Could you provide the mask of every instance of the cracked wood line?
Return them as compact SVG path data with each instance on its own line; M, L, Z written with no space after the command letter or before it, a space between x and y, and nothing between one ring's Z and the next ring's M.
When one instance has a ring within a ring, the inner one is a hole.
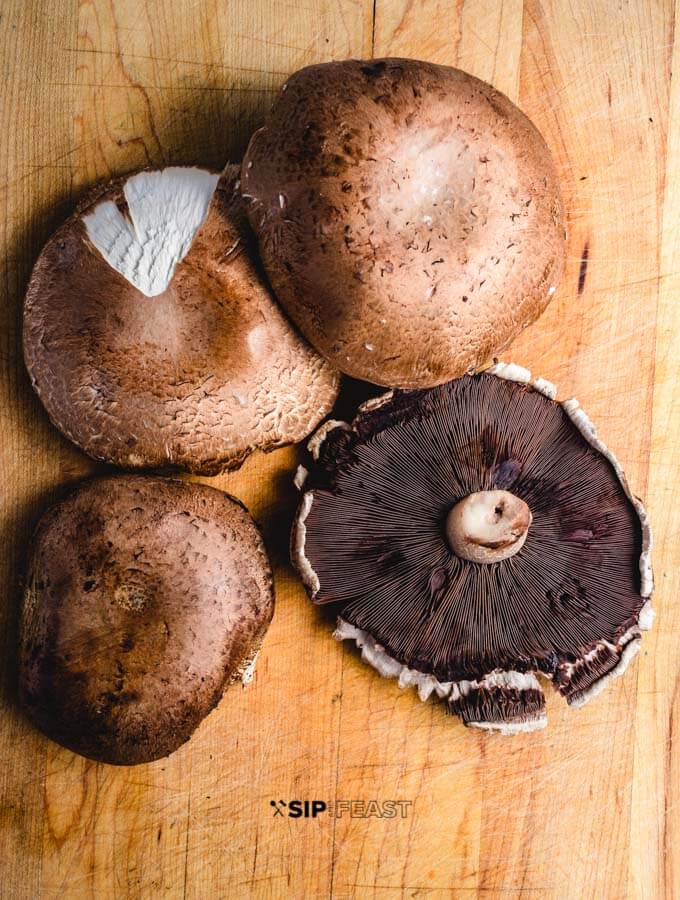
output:
M0 14L0 54L5 72L0 149L3 302L0 307L2 517L0 523L2 674L0 697L0 886L8 897L349 897L456 896L568 898L669 897L680 893L677 715L679 513L673 490L680 470L676 373L680 278L680 93L672 0L617 5L598 0L319 0L91 1L79 5L63 0L6 0ZM70 483L98 468L55 433L31 391L19 358L19 305L31 267L44 240L92 182L151 163L219 165L238 158L286 75L304 63L372 53L409 55L462 66L504 90L533 117L554 150L569 209L569 252L566 275L550 309L504 354L578 397L626 468L635 491L646 497L656 532L657 621L634 668L589 707L576 712L548 699L549 729L513 739L470 733L432 705L372 674L350 649L330 641L331 621L308 603L287 562L287 527L297 498L289 484L298 458L294 448L251 457L240 472L210 480L243 499L261 524L275 565L278 608L249 689L232 689L188 745L167 760L130 770L99 767L45 741L28 726L12 702L14 629L24 549L38 514ZM272 820L270 799L373 799L411 799L408 819Z

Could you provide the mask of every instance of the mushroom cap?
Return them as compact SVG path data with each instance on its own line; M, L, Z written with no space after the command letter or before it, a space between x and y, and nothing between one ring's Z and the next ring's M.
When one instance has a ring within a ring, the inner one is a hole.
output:
M621 469L575 401L555 402L554 387L516 366L500 366L428 390L391 393L362 407L353 423L327 431L322 444L311 440L316 458L308 477L293 536L293 558L316 604L336 603L340 620L336 637L356 640L364 657L385 675L399 677L401 685L416 684L423 696L435 690L467 724L509 731L527 730L544 725L544 697L535 675L546 676L570 704L580 705L600 690L609 675L620 674L639 647L640 631L651 622L650 530L641 502L631 495ZM449 511L465 498L479 492L509 491L528 505L532 518L522 547L511 557L489 565L456 556L445 534Z
M172 167L119 179L95 191L45 245L33 271L24 305L24 357L33 385L56 427L92 457L127 468L179 468L206 475L239 466L254 448L268 450L304 438L328 412L336 397L339 376L296 332L274 300L255 260L255 248L237 188L238 167L230 165L221 177L200 169Z
M96 479L79 485L71 495L45 513L34 536L21 614L20 637L20 699L32 720L50 738L84 756L114 764L137 764L166 756L187 741L203 718L217 705L228 682L242 676L258 649L272 617L274 604L272 576L263 541L247 510L236 499L207 486L153 477L121 476Z
M260 254L277 297L311 343L342 372L379 384L407 388L432 386L461 375L503 348L547 307L563 270L565 232L564 215L554 164L544 140L529 119L501 92L459 69L408 59L382 59L370 61L353 60L309 66L292 75L278 96L263 128L253 135L242 165L242 189L260 246Z

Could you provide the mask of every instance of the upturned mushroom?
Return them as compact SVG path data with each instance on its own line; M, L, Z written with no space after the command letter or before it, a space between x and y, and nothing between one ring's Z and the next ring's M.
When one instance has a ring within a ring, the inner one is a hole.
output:
M33 271L24 304L23 352L32 383L55 426L91 456L129 469L177 468L207 475L239 466L255 447L267 450L303 439L329 411L336 396L339 376L296 332L277 305L260 270L238 191L238 167L229 165L222 176L199 168L171 167L119 179L94 191L47 243Z
M570 705L579 706L599 693L610 678L620 676L639 649L641 634L652 622L651 530L642 503L631 493L620 466L575 400L557 403L555 387L518 366L498 364L480 374L466 376L428 391L392 392L361 407L353 423L331 422L309 441L314 462L309 473L302 469L295 480L304 491L292 538L292 557L315 604L336 604L338 621L335 638L356 641L364 659L385 676L398 678L400 686L416 685L422 700L435 692L466 725L509 733L534 730L545 725L545 699L537 675L549 680Z
M153 477L119 476L87 481L43 516L33 540L20 621L20 700L32 720L50 738L84 756L112 764L137 764L167 756L187 740L203 718L217 705L228 683L251 678L254 660L273 614L273 577L260 534L243 505L230 496L206 486Z
M281 303L311 343L344 373L382 385L406 388L429 387L457 377L487 361L543 312L555 291L563 269L565 238L564 214L555 167L543 138L527 117L501 92L461 70L414 60L397 58L317 64L296 72L282 88L263 126L252 138L242 165L242 189L267 273Z

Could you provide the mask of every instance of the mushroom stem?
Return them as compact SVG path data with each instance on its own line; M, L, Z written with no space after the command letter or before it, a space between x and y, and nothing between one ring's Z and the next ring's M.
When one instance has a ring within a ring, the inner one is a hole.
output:
M533 517L528 506L521 498L505 490L489 490L472 493L457 503L449 511L446 521L446 536L452 551L461 558L478 563L494 563L509 558L518 552L524 544Z

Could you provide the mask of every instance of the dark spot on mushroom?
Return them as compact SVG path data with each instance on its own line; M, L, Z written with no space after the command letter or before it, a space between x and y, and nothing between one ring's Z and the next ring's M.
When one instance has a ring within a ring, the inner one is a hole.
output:
M486 427L481 434L479 444L481 462L484 467L489 468L493 466L496 456L497 446L496 441L496 437L491 427Z
M386 65L386 61L378 61L371 64L363 65L360 67L362 72L368 79L375 78L380 75L385 71Z
M522 462L517 459L505 459L494 464L491 471L491 480L494 487L500 489L509 489L516 483L522 472L523 466Z
M562 591L557 597L552 596L550 600L550 609L556 615L569 618L583 614L587 608L585 600L566 591Z
M385 571L390 571L401 563L404 559L403 553L398 549L388 549L381 552L376 556L376 560L379 566Z
M540 671L548 675L552 675L556 670L559 664L559 656L553 651L549 651L537 660L537 666Z

